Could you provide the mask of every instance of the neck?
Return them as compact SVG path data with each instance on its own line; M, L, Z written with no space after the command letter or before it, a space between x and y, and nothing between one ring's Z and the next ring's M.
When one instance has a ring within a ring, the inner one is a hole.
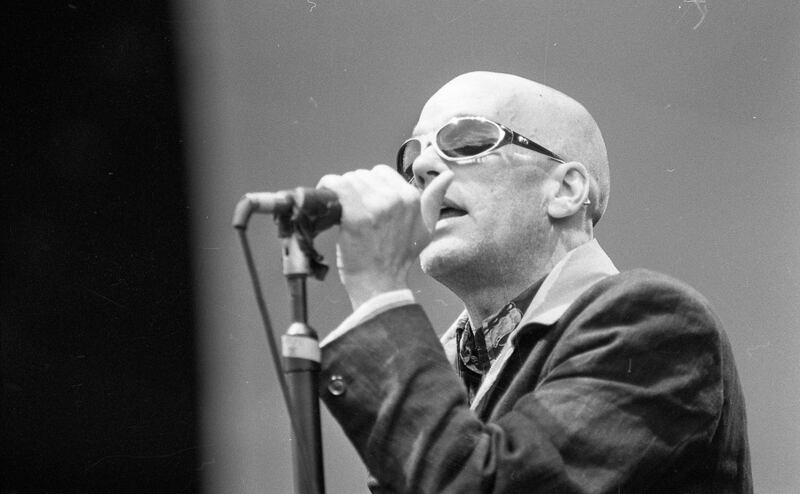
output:
M486 287L480 290L474 290L470 293L461 295L457 294L462 301L468 314L472 327L476 328L481 326L484 321L498 311L536 281L547 274L546 272L536 274L532 274L531 277L520 283L499 287Z
M522 260L512 265L507 265L502 269L497 269L496 265L488 272L479 272L471 271L467 276L453 276L461 282L457 283L440 280L463 302L473 327L479 327L483 321L498 311L505 305L542 277L546 276L561 259L571 250L577 246L557 241L548 252L548 254L532 260Z

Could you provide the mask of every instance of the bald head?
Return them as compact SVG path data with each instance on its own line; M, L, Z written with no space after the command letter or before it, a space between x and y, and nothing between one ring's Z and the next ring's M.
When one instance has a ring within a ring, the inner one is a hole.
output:
M475 114L495 120L530 138L569 161L577 161L583 164L589 174L591 183L589 197L591 202L590 211L593 222L597 223L606 208L610 189L607 151L600 130L589 112L579 102L552 88L514 75L489 72L470 72L454 78L433 95L422 110L420 122L432 120L423 118L426 114L446 115L449 111L454 116L465 113L464 108ZM415 133L426 133L435 129L416 128Z

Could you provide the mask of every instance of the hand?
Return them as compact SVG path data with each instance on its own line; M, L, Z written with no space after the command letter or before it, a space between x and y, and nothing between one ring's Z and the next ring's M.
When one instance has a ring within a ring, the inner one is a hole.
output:
M341 280L348 292L354 309L378 294L407 287L407 276L409 268L429 242L446 190L453 178L452 172L447 171L432 181L422 194L392 169L385 165L379 165L370 170L358 170L341 175L325 175L317 185L331 189L336 193L342 206L342 215L337 242L337 265Z

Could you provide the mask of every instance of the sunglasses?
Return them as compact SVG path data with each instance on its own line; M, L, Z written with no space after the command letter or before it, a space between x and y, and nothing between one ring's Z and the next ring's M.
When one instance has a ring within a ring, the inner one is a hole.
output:
M553 152L497 122L479 116L464 116L453 118L443 125L436 133L435 139L431 144L435 151L442 159L458 163L466 162L486 155L505 145L512 143L544 155L551 159L560 163L566 163L563 159ZM423 150L423 142L418 138L410 138L402 144L397 155L397 171L412 183L414 179L413 164Z

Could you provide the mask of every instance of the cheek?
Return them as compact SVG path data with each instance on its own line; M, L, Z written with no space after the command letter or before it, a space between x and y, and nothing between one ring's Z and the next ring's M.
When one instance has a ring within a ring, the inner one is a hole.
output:
M495 211L485 223L484 233L488 240L500 247L511 249L523 248L538 231L542 229L542 218L539 208L534 204L519 202L510 202L508 206Z
M534 163L528 163L523 160L520 164L501 160L491 160L487 159L481 166L465 169L463 175L456 178L462 181L464 189L475 202L475 206L472 211L484 234L494 231L499 233L507 229L506 225L524 229L541 223L541 218L546 218L545 195L543 190L546 184L546 174Z
M484 207L480 210L480 220L486 228L498 230L506 229L506 225L512 226L516 229L528 229L535 225L539 225L542 219L546 218L546 207L543 194L537 189L528 185L524 181L513 184L499 184L486 191Z

